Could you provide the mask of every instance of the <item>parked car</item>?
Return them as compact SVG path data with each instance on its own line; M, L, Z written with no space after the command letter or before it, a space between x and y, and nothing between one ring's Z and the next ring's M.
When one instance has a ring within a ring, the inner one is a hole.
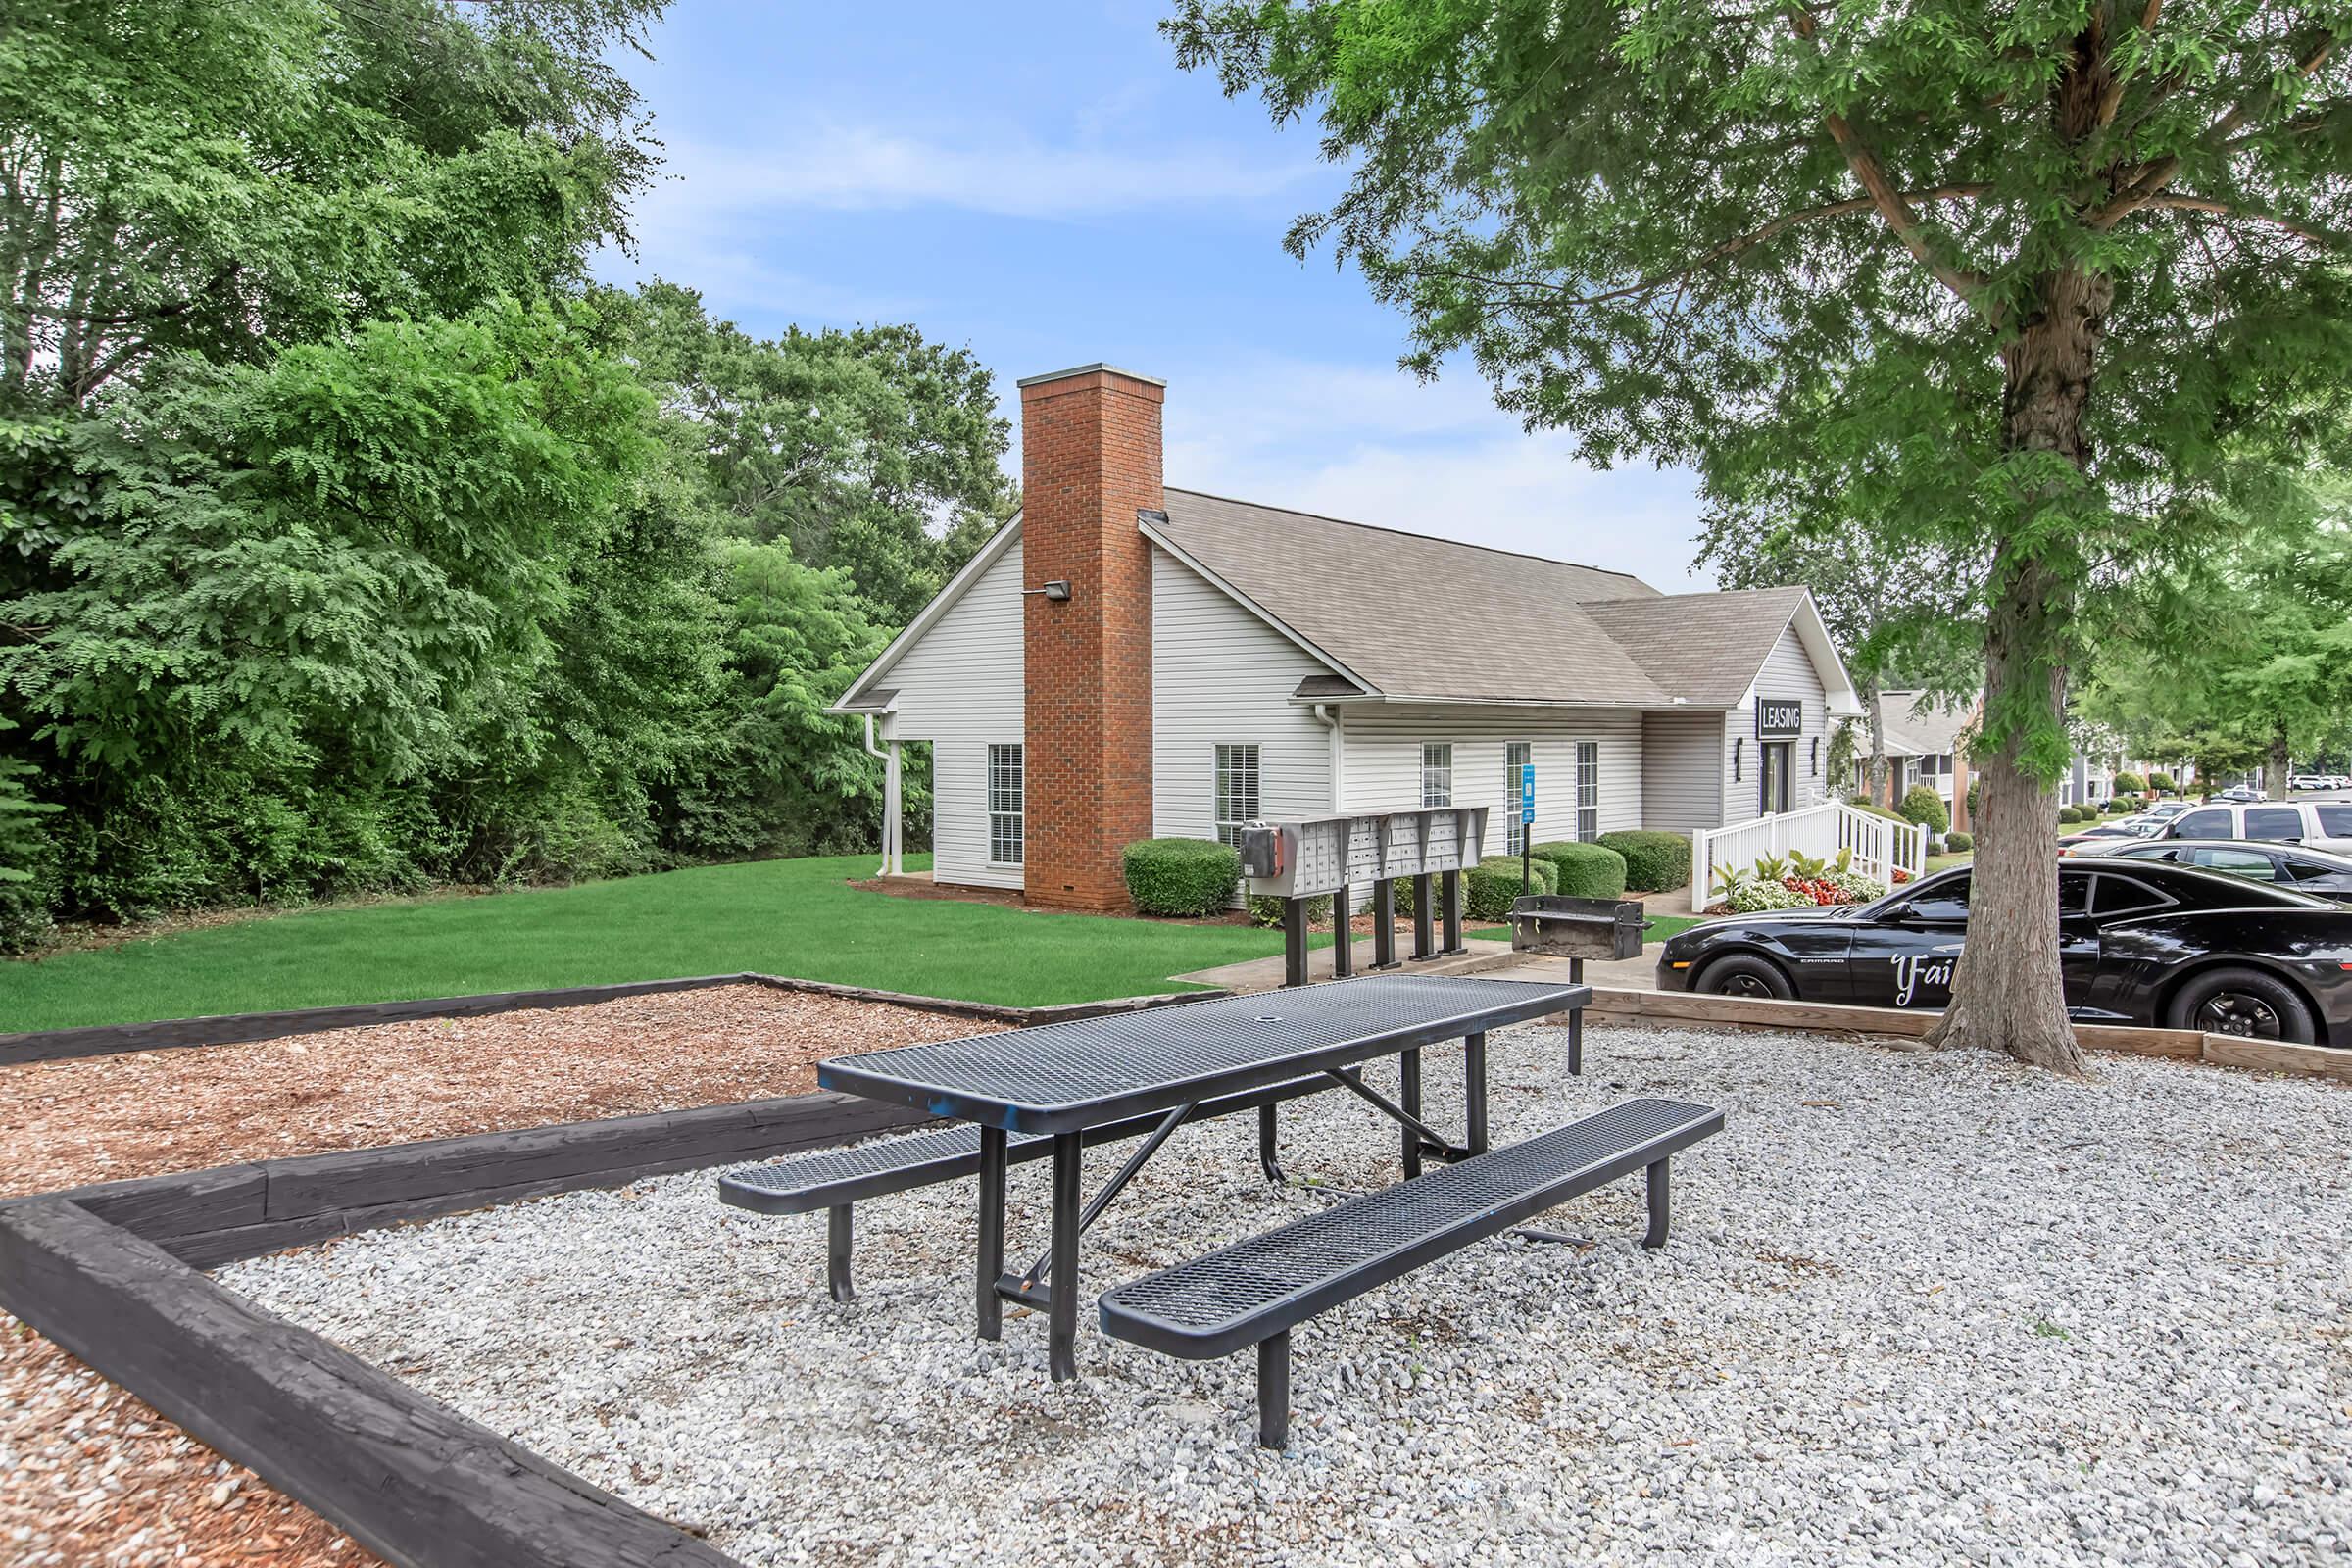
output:
M2161 840L2100 843L2080 848L2076 853L2087 858L2144 859L2188 865L2289 888L2341 903L2352 904L2352 856L2291 845L2234 841Z
M2068 1011L2079 1020L2185 1028L2293 1042L2352 1047L2352 910L2304 893L2174 863L2102 858L2070 859L2058 866L2061 962ZM1956 867L1910 884L1868 906L1788 910L1712 920L1678 933L1662 945L1656 975L1659 990L1932 1009L1943 1008L1967 934L1972 868Z
M2307 773L2294 775L2289 780L2290 791L2318 791L2332 787L2327 776Z
M2061 854L2069 854L2088 845L2117 840L2136 840L2152 836L2159 830L2157 825L2144 823L2135 818L2118 818L2061 835L2058 841Z
M2207 803L2250 803L2260 801L2262 797L2258 792L2247 786L2238 785L2206 796Z
M2352 852L2352 802L2257 802L2249 804L2216 804L2194 808L2173 817L2162 829L2163 838L2213 841L2246 840L2303 845L2337 852Z

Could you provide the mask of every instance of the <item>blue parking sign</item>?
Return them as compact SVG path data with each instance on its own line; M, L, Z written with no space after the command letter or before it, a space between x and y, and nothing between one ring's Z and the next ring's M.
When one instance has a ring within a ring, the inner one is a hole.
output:
M1536 775L1534 763L1522 763L1520 770L1520 781L1519 819L1522 824L1532 824L1535 819L1536 798Z

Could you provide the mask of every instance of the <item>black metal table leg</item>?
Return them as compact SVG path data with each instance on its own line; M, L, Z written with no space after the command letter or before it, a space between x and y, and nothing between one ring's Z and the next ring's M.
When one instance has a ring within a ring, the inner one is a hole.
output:
M1569 1071L1572 1076L1581 1076L1583 1061L1583 1007L1572 1008L1569 1014ZM1570 983L1582 984L1584 980L1584 959L1570 958Z
M1473 1155L1486 1153L1490 1150L1486 1048L1486 1035L1482 1032L1465 1036L1465 1099L1467 1117L1466 1146Z
M1277 1185L1283 1185L1287 1179L1279 1164L1276 1108L1273 1104L1259 1106L1259 1151L1261 1169L1267 1180Z
M1414 939L1411 956L1417 960L1431 957L1435 952L1434 933L1434 886L1436 879L1431 873L1419 873L1414 876Z
M1671 1156L1654 1161L1646 1169L1647 1187L1648 1228L1642 1242L1643 1247L1654 1250L1664 1246L1668 1238L1670 1214Z
M827 1283L832 1299L838 1302L848 1302L854 1298L851 1265L853 1238L853 1209L851 1204L835 1204L828 1208L828 1237Z
M1052 1193L1052 1230L1049 1356L1052 1381L1070 1381L1076 1377L1075 1345L1078 1298L1078 1256L1081 1222L1080 1167L1081 1136L1075 1132L1054 1134Z
M1286 1447L1290 1407L1289 1365L1289 1331L1285 1330L1259 1342L1256 1346L1259 1416L1259 1446L1279 1450Z
M977 1252L977 1334L981 1339L994 1340L1001 1338L1002 1306L997 1285L1003 1269L1006 1168L1006 1133L1002 1128L982 1127L980 1134L979 1197L979 1233Z
M1351 915L1352 889L1344 883L1334 895L1335 940L1333 954L1333 978L1349 978L1353 973Z
M1421 1054L1417 1049L1400 1053L1400 1103L1409 1115L1419 1119L1423 1111L1423 1090L1421 1074ZM1422 1170L1420 1134L1411 1126L1402 1126L1402 1161L1404 1173L1408 1179L1419 1176Z
M1374 970L1385 970L1398 967L1395 936L1395 904L1393 880L1384 878L1375 882L1371 908L1374 921Z

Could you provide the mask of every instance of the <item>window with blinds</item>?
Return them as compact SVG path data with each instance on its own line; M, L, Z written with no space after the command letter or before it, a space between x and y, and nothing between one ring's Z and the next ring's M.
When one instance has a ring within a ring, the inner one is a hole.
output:
M1507 743L1504 792L1505 817L1505 850L1507 855L1518 856L1525 851L1528 829L1520 820L1522 769L1532 761L1532 747L1530 742Z
M1421 768L1421 803L1424 808L1448 807L1452 804L1451 777L1452 768L1450 744L1426 743L1422 748Z
M1579 840L1591 841L1599 838L1598 808L1599 789L1598 748L1596 742L1578 742L1575 747L1576 835Z
M989 859L996 864L1018 865L1024 862L1024 768L1022 744L999 744L988 746L987 789L989 821Z
M1218 744L1215 748L1215 772L1214 787L1216 835L1220 842L1239 846L1241 825L1260 817L1260 749L1256 744L1235 745Z

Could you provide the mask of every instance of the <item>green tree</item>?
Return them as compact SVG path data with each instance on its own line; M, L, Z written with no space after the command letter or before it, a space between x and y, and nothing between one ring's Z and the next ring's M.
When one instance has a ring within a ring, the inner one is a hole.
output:
M1012 511L1012 488L1000 464L1008 447L1008 425L997 413L993 375L971 353L929 343L909 324L808 333L793 327L777 340L757 340L730 322L710 320L695 291L657 280L634 296L611 295L606 306L622 323L627 350L669 410L684 419L708 467L710 484L731 529L759 542L783 540L806 567L844 569L883 620L904 625Z
M2345 7L2198 0L2125 9L2097 0L2029 10L1947 0L1857 0L1727 11L1705 0L1562 6L1535 0L1182 0L1170 27L1182 64L1215 66L1229 91L1261 90L1278 120L1319 114L1327 155L1354 164L1347 192L1291 230L1298 251L1329 239L1410 319L1419 368L1465 351L1530 425L1568 428L1594 462L1639 455L1694 466L1710 495L1737 501L1773 473L1806 473L1823 459L1876 475L1873 532L1984 563L1950 605L1951 623L1980 629L1986 701L1975 757L1988 819L1968 950L1937 1041L1996 1047L2066 1072L2082 1071L2057 970L2053 794L2069 753L2063 714L2069 667L2103 624L2109 588L2202 552L2306 471L2346 458L2352 300L2340 237L2352 199L2352 74L2336 46Z
M168 0L93 0L70 6L0 0L0 397L76 404L169 353L191 352L217 363L261 361L275 345L308 342L384 316L461 315L501 294L527 299L581 277L586 255L602 241L625 239L624 205L657 166L637 93L611 62L662 9L659 0L252 0L225 6Z
M2203 777L2226 775L2264 761L2271 794L2284 797L2293 760L2342 745L2352 731L2352 520L2345 517L2339 513L2321 527L2288 533L2249 529L2242 547L2201 568L2169 574L2144 586L2136 613L2165 624L2194 615L2200 635L2181 646L2149 653L2125 650L2099 662L2084 692L2082 710L2130 739L2132 749L2149 757L2192 756Z

